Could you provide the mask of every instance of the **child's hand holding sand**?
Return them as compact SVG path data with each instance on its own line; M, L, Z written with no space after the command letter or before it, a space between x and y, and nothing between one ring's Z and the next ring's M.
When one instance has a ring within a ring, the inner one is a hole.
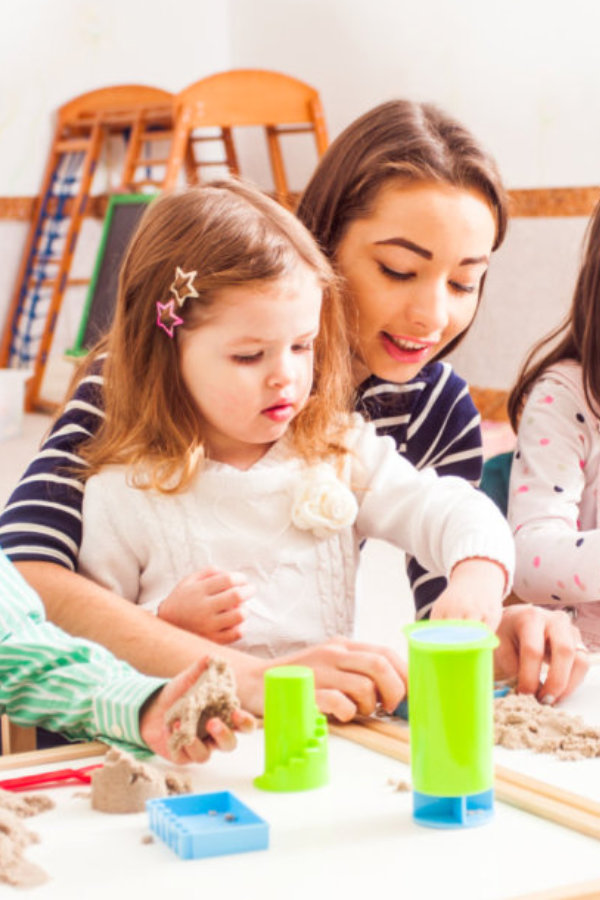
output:
M149 699L140 715L140 731L142 738L152 751L178 764L201 763L208 761L213 748L228 752L234 749L237 743L235 731L252 731L255 723L253 716L239 707L239 702L231 688L235 688L230 671L219 662L213 663L209 657L205 657L183 671ZM201 710L193 700L198 697L207 699L207 705ZM215 702L215 714L208 718L204 715ZM190 723L193 719L194 727L190 730Z

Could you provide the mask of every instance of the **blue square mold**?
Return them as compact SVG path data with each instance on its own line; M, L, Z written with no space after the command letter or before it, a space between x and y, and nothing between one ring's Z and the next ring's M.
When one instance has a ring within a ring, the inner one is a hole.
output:
M224 791L212 793L180 795L171 797L148 800L146 806L149 816L150 829L184 860L267 849L269 842L269 824L246 806L232 793Z

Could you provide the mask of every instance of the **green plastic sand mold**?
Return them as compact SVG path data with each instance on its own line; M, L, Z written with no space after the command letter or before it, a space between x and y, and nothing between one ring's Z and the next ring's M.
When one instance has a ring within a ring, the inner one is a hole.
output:
M418 623L405 627L409 643L409 659L411 762L415 821L431 827L461 827L483 823L493 814L493 651L499 641L484 623L466 620L437 620Z
M314 677L311 668L300 666L281 666L268 670L265 674L265 703L264 724L265 746L265 769L263 774L255 778L254 785L260 789L276 792L287 792L309 790L326 784L329 780L328 747L328 734L326 718L319 713L315 700Z

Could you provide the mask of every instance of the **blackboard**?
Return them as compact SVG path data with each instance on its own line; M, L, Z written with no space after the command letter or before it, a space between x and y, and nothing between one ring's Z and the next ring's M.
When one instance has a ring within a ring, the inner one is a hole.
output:
M103 228L101 240L83 311L78 333L74 346L66 352L72 356L84 356L110 328L114 313L117 293L119 269L130 239L143 212L149 202L153 199L153 195L135 194L114 195L110 198Z

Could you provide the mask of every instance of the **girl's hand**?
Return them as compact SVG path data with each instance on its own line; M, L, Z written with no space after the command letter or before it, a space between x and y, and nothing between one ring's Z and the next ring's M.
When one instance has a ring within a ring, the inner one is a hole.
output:
M182 748L175 756L169 752L169 741L170 733L165 720L166 714L170 707L190 689L206 668L209 657L204 657L180 673L147 701L140 714L140 731L142 738L152 751L178 764L199 763L207 762L213 749L229 752L235 748L237 741L235 733L218 718L209 719L205 726L209 736L202 741L198 738ZM233 715L235 729L244 732L253 730L256 722L251 714L239 708Z
M485 622L494 632L500 623L502 612L502 601L506 585L506 572L500 564L488 559L473 558L461 561L453 569L446 588L434 604L431 611L431 619L468 619Z
M198 634L219 644L228 644L239 639L241 635L240 626L244 619L242 604L254 594L255 589L242 574L224 572L212 567L208 567L188 576L181 581L160 605L156 615L176 626Z
M573 691L583 680L589 667L589 656L582 643L581 635L567 613L561 610L551 610L526 604L517 604L505 607L498 633L500 645L495 652L495 673L497 678L516 678L518 692L535 694L540 701L551 704L563 699ZM547 672L544 680L543 673L547 665Z

